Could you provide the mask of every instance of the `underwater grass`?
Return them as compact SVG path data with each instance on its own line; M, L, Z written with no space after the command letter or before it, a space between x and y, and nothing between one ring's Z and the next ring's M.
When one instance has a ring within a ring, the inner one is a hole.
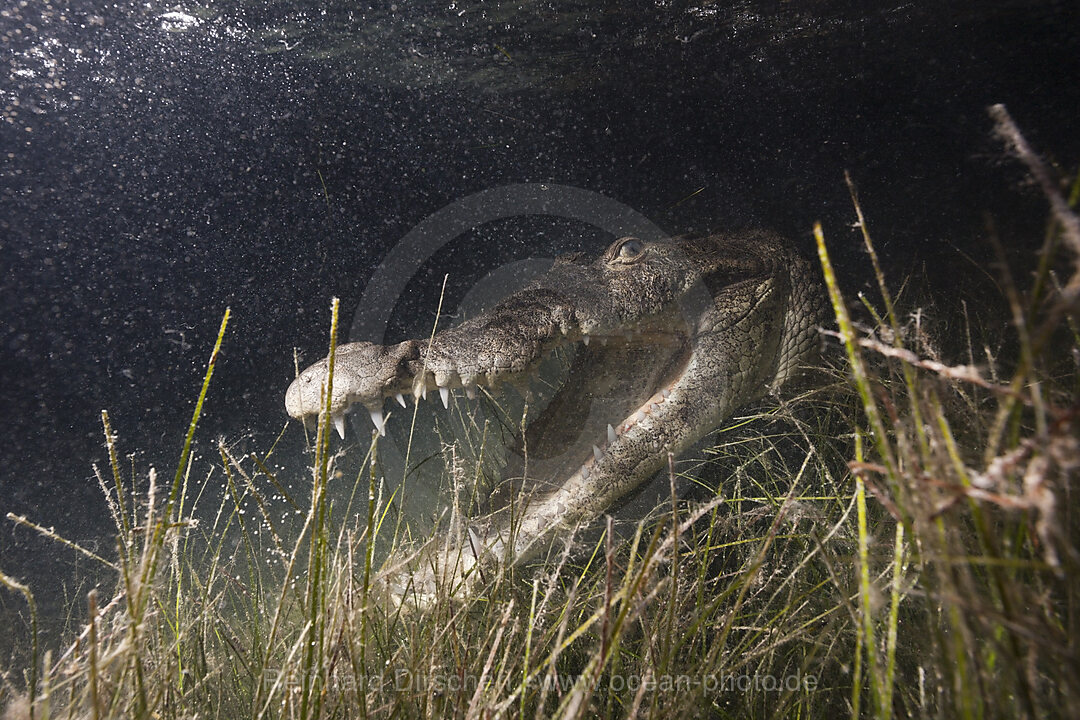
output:
M1080 717L1076 621L1080 589L1070 483L1080 459L1074 427L1080 370L1061 361L1078 348L1075 324L1080 238L1070 205L1002 110L993 111L1002 134L1049 196L1053 218L1030 292L1008 285L1019 352L984 369L940 359L924 314L902 315L887 286L854 185L847 184L881 297L852 306L874 321L868 330L856 324L831 265L823 227L814 228L842 357L801 393L732 418L687 458L669 458L666 498L641 522L609 518L602 527L583 530L528 567L490 569L469 597L454 595L453 572L436 573L444 588L424 611L387 601L385 583L424 557L425 546L410 539L383 479L377 436L347 453L364 455L354 475L345 475L347 454L331 454L329 413L320 415L303 494L274 469L272 453L237 455L225 439L217 443L217 461L190 462L190 448L229 315L221 326L173 481L164 493L152 469L140 484L134 469L124 477L107 413L102 416L109 469L97 473L118 535L114 559L56 538L116 572L111 601L87 597L83 628L65 647L39 654L32 584L3 575L0 582L28 603L29 666L2 674L4 718L703 717ZM448 486L467 488L478 480L491 434L459 404L445 433ZM427 546L452 548L461 511L456 502ZM330 357L337 351L337 301L331 309ZM452 446L451 428L473 433ZM24 517L12 520L48 535Z

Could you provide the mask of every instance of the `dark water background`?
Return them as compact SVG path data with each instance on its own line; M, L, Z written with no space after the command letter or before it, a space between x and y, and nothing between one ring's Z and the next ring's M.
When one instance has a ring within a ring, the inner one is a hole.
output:
M844 267L849 291L865 286L865 259L854 248L853 214L841 173L852 171L885 259L898 278L914 270L949 308L966 299L995 333L993 252L986 239L992 223L1021 276L1040 240L1045 204L992 136L986 106L1004 102L1034 145L1071 174L1080 160L1080 15L1074 2L892 3L833 2L409 3L63 3L19 1L0 10L0 336L0 512L22 514L110 554L110 522L90 465L105 462L99 413L108 408L125 453L171 477L220 316L229 305L234 315L200 431L197 452L212 456L219 435L243 449L267 448L285 423L282 396L293 374L294 346L310 361L324 354L331 296L339 296L347 320L381 257L419 221L463 196L510 183L553 183L594 190L641 212L668 232L767 224L807 244L812 221L821 219ZM460 238L419 272L398 309L399 318L431 317L443 275L450 272L449 308L488 270L513 260L602 245L612 238L579 223L531 217L491 224ZM70 580L87 562L0 517L0 570L30 582L46 611L59 618L65 593L80 604L85 590ZM294 425L279 454L299 454L303 439ZM0 621L19 609L21 599L0 593Z

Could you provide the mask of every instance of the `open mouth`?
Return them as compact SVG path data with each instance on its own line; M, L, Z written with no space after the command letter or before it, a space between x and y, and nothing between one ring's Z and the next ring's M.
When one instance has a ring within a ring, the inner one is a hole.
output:
M527 424L520 453L530 455L528 471L515 476L516 467L507 468L510 481L527 479L537 485L555 482L578 471L587 477L592 467L617 444L620 437L659 409L671 397L673 384L680 378L690 359L690 343L685 335L669 331L640 333L594 338L590 343L578 342L554 393L538 415Z
M406 408L409 394L419 402L433 394L432 402L451 410L453 396L462 392L473 408L486 404L481 395L489 396L504 431L501 443L506 449L506 465L500 472L502 482L485 506L488 510L508 499L507 491L525 488L536 491L548 488L577 471L587 478L593 465L606 455L628 430L657 411L672 396L672 389L691 361L691 344L687 331L669 322L665 328L655 324L609 335L562 336L550 342L524 367L467 376L452 371L428 369L422 361L412 363L416 373L404 372L394 376L375 393L352 392L338 400L336 389L331 418L340 436L345 437L345 413L352 405L363 404L376 430L385 436L388 423L401 424L394 435L410 425L383 413L388 400ZM400 345L387 348L355 343L340 348L346 354L357 352L373 355L365 361L370 366L379 366Z

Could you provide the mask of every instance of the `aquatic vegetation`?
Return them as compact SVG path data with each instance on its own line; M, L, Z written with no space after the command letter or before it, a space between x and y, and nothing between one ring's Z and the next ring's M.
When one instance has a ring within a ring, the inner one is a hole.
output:
M976 364L974 346L962 364L938 356L933 329L919 312L906 317L884 281L862 207L851 189L859 226L879 283L879 298L861 298L861 313L876 325L863 330L833 271L823 228L814 228L837 323L831 340L841 353L821 386L730 420L703 446L668 464L669 499L637 525L614 520L554 547L547 558L485 576L482 591L463 599L448 592L423 613L408 614L379 596L380 579L416 547L403 543L379 469L377 434L356 476L340 476L343 459L328 450L334 421L325 407L313 441L310 492L300 498L272 468L271 455L238 455L222 440L214 463L188 460L200 413L197 405L172 483L161 488L153 471L137 493L121 469L107 414L102 416L110 467L100 475L117 530L117 552L93 554L117 570L113 592L89 597L78 639L33 657L30 666L2 678L7 717L557 717L934 716L957 717L1074 717L1080 715L1075 623L1080 577L1070 483L1077 466L1076 296L1080 289L1080 230L1073 210L1080 185L1066 199L1001 108L994 111L999 131L1051 200L1052 216L1038 270L1030 289L1006 281L1017 353ZM0 576L35 618L32 583ZM226 314L199 397L205 397L226 326ZM461 483L473 477L466 462L447 466ZM337 304L331 322L330 357L337 351ZM225 485L215 508L209 488Z

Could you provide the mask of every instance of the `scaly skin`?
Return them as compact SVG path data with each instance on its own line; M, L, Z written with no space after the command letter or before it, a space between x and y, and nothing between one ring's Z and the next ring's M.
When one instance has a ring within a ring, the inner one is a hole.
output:
M473 521L465 547L454 547L421 562L420 575L408 579L409 594L423 605L441 582L449 582L457 592L470 593L483 574L471 572L478 563L520 563L535 555L551 538L593 520L664 467L668 452L679 455L739 408L778 388L811 359L825 299L815 271L773 234L754 232L647 243L623 237L591 264L578 256L558 261L547 274L478 317L438 333L431 342L413 339L390 347L357 342L338 347L330 409L340 434L344 432L343 412L351 403L364 403L381 433L383 401L410 392L418 398L437 388L445 405L450 388L463 387L471 398L478 384L491 386L533 370L556 347L577 343L580 360L573 392L590 399L614 388L626 394L616 415L585 426L586 441L578 456L583 462L552 487L527 482L512 519L507 509ZM326 358L302 372L286 393L286 409L296 419L317 415L328 366ZM566 424L566 417L542 418L533 426ZM406 591L400 583L388 589L399 602ZM572 404L554 399L551 406L562 409Z

